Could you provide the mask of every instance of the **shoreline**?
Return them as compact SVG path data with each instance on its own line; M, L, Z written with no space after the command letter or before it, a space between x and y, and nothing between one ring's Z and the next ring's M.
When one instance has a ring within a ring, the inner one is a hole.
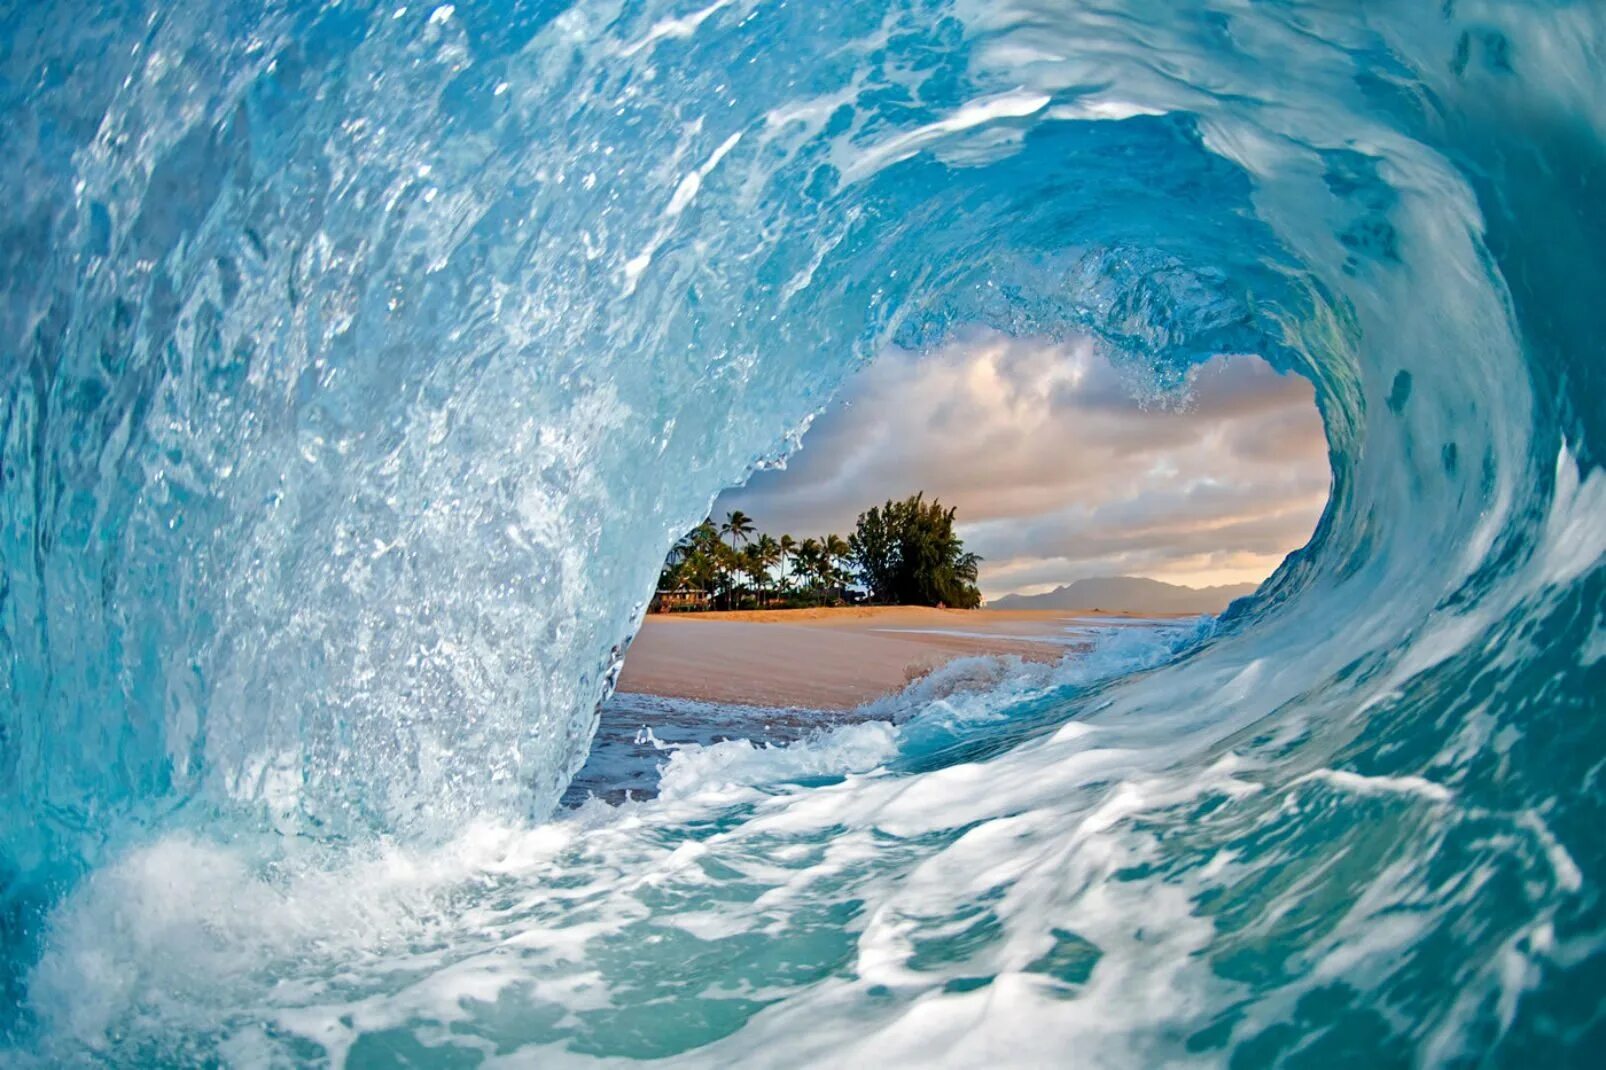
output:
M1077 622L1115 625L1161 618L1092 610L958 610L905 606L853 606L825 608L686 612L649 615L626 655L617 690L621 693L756 707L848 710L893 693L952 660L968 656L1017 656L1029 661L1053 662L1088 645L1074 633Z

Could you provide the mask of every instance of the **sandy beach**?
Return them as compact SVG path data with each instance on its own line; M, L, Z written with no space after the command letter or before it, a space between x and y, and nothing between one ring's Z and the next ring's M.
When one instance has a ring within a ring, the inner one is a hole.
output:
M627 654L618 689L622 692L747 705L848 709L891 692L950 660L967 655L1014 655L1033 660L1057 660L1072 648L1065 629L1080 619L1097 617L1115 623L1123 618L1094 611L1038 610L1007 611L949 610L920 607L846 607L821 609L662 614L649 616Z

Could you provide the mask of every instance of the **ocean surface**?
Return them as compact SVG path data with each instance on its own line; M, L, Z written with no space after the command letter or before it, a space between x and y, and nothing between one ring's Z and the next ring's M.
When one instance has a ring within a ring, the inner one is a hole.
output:
M8 1066L582 1066L656 1057L679 1066L1595 1066L1606 1048L1606 332L1606 7L1507 0L1061 0L370 3L0 1L0 1062ZM664 552L724 488L785 457L845 377L891 345L919 352L979 331L1098 341L1140 395L1185 405L1191 369L1218 353L1253 353L1312 382L1331 446L1332 497L1311 542L1218 621L1108 635L1059 664L961 665L842 720L680 708L604 722L595 765L577 781Z

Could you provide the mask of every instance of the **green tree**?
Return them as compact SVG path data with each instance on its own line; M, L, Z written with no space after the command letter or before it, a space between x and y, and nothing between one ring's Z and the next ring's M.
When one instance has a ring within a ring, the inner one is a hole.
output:
M765 592L771 577L771 572L781 560L780 543L765 532L759 536L749 547L756 551L755 559L760 571L755 578L761 593Z
M798 569L811 593L817 594L822 584L822 574L825 567L825 561L822 544L815 537L806 537L799 543L795 555Z
M780 560L780 584L784 589L790 586L787 566L789 560L796 552L798 544L794 537L789 534L783 534L778 541Z
M750 517L741 510L735 510L728 513L726 521L721 527L721 533L730 535L730 542L733 549L739 542L744 544L749 540L754 530L754 526Z
M715 597L721 608L731 608L739 589L739 575L743 564L738 551L721 541L716 540L711 554L715 567Z
M898 604L943 605L958 608L974 608L980 604L980 593L976 585L981 558L964 550L962 541L955 532L955 509L943 507L938 501L925 502L922 491L901 501L891 501L862 513L848 542L861 579L875 601Z
M851 557L851 549L849 543L833 532L822 540L822 550L825 566L824 585L832 593L833 599L850 578L849 573L843 566Z
M679 583L696 590L712 593L716 578L716 565L710 555L702 549L693 547L679 564Z
M755 594L762 596L767 570L764 553L758 540L748 543L740 553L741 570L751 581Z
M855 530L849 537L850 550L861 581L875 601L894 602L898 583L897 574L900 563L899 546L900 507L889 501L885 508L873 507L859 516Z

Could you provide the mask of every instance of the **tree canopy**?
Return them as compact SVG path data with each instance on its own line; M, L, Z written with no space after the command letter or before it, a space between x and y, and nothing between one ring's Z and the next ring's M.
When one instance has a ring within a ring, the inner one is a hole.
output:
M980 557L963 549L963 542L955 532L955 509L934 500L927 502L920 492L901 501L890 500L861 514L847 544L859 577L875 602L913 605L945 605L955 608L976 608L982 599L976 584Z

